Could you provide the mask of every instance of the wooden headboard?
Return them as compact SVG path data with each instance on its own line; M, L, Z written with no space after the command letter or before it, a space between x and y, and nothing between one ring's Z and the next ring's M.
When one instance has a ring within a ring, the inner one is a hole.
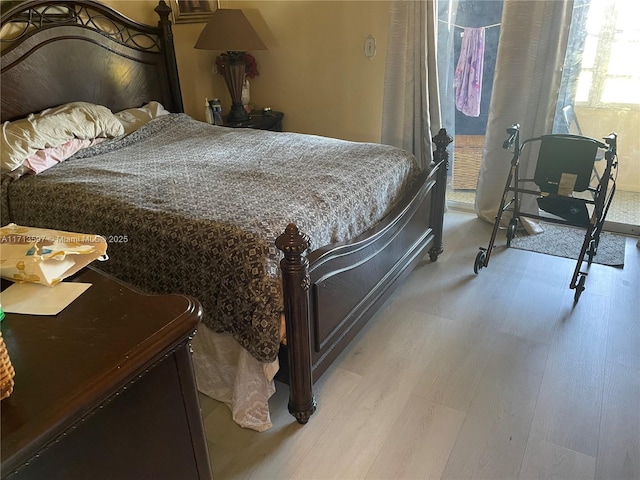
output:
M109 7L93 0L30 0L2 13L0 36L1 60L0 79L1 117L2 121L23 117L32 112L74 101L83 101L106 106L115 112L128 108L141 106L151 100L160 101L170 112L183 112L182 102L170 20L171 8L162 0L155 9L160 18L157 27L144 25L131 20Z

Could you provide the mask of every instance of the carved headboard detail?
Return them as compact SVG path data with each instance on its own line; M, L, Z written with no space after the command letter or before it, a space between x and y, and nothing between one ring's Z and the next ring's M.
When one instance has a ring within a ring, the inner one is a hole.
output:
M30 0L2 13L0 34L1 62L0 79L2 121L10 120L54 106L74 101L83 101L104 105L115 112L126 108L137 107L151 100L158 100L171 112L182 112L183 108L170 21L171 8L162 0L155 9L160 18L157 27L144 25L127 18L104 4L91 0Z

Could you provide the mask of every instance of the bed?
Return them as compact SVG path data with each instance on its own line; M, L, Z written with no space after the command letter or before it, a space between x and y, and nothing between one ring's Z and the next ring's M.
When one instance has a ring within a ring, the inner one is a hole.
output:
M260 383L267 390L256 409L265 409L273 374L289 384L289 410L299 423L306 423L315 410L314 383L415 265L427 254L435 262L441 252L449 137L443 129L435 138L434 164L422 171L410 155L395 147L351 142L308 135L210 126L186 116L183 110L171 28L171 9L161 0L155 9L160 19L157 27L138 24L97 2L35 0L2 13L1 121L14 122L36 112L76 102L107 107L110 112L120 112L158 101L168 112L132 132L85 148L68 160L38 175L2 176L2 224L11 223L104 235L109 241L109 260L96 266L150 293L186 293L203 302L205 323L194 338L194 359L200 387L209 369L219 368L223 341L252 364L247 377L226 371L239 368L237 359L229 360L220 376L230 376L234 390L230 397L241 397ZM270 424L268 419L240 425L262 430ZM374 179L364 190L355 190L365 176ZM248 399L249 418L254 400Z

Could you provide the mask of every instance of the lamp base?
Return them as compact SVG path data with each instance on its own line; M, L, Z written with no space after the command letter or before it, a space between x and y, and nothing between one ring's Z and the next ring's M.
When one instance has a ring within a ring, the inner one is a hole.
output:
M245 78L245 63L238 60L238 52L228 52L229 61L222 64L222 71L232 102L231 110L227 118L227 122L236 124L248 121L249 117L242 104L242 91Z
M227 117L227 123L241 123L245 122L249 120L249 115L241 103L233 103L230 111Z

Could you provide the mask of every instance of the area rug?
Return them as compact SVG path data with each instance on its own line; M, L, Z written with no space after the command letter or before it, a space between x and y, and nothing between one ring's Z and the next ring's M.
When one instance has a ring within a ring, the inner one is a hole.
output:
M532 235L518 232L517 236L511 241L511 247L519 249L574 259L578 259L586 233L586 229L580 229L562 225L542 223L543 233ZM600 236L597 252L593 259L594 263L619 267L624 267L626 237L603 231Z

